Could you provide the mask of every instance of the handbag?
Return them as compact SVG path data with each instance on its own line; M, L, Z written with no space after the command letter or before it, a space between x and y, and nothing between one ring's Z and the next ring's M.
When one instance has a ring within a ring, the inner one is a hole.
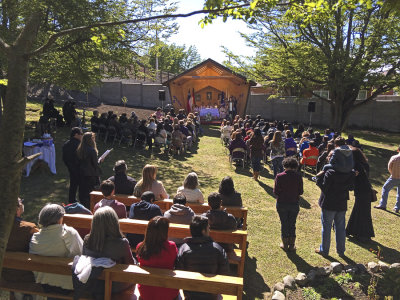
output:
M376 202L377 200L377 193L379 192L374 189L372 189L372 197L371 202Z

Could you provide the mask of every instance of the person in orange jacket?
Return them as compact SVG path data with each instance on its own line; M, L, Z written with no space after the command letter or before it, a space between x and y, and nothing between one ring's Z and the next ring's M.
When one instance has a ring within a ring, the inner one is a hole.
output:
M314 141L310 141L309 144L309 148L305 149L303 152L303 156L300 161L301 164L304 165L311 166L315 166L317 163L319 154L319 150L315 147L315 143Z

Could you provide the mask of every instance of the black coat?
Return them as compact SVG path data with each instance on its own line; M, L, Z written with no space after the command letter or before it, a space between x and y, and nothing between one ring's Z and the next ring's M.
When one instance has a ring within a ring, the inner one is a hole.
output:
M62 158L64 163L67 167L70 173L73 172L79 172L79 160L76 151L80 143L79 139L74 138L72 138L66 142L63 146L62 151Z
M235 191L232 195L229 195L219 194L222 200L222 206L237 206L241 207L243 206L242 201L241 194Z
M154 204L145 201L141 201L136 203L135 203L130 207L129 218L132 219L145 220L149 220L156 216L161 216L163 215L158 205ZM127 234L127 239L128 239L131 246L132 247L136 248L137 244L143 241L144 239L144 235L138 234Z
M98 161L97 154L94 148L88 147L87 152L86 150L86 155L83 159L79 159L79 165L80 175L84 177L99 177L101 174L101 170L99 166Z
M237 224L236 220L234 216L228 213L227 213L225 209L223 210L218 209L214 210L210 210L203 214L208 218L210 229L223 230L234 230L237 228Z
M346 229L346 233L355 237L362 238L370 238L375 236L371 214L372 188L368 177L369 171L369 165L356 162L354 169L359 172L355 179L354 189L355 201Z
M176 265L176 268L182 270L211 274L228 275L229 267L227 257L225 252L221 246L213 241L210 237L191 237L185 239L185 242L179 249ZM185 297L191 299L217 299L217 295L199 292L184 291Z
M115 185L115 194L121 194L132 195L134 190L134 188L137 182L135 179L122 173L120 174L116 174L116 175L109 178L107 179L113 181Z
M354 183L355 174L353 171L348 173L343 173L330 169L325 172L324 176L320 176L317 181L317 185L320 187L321 191L319 202L320 207L327 210L334 211L347 211L347 201L349 198L349 191L353 189Z

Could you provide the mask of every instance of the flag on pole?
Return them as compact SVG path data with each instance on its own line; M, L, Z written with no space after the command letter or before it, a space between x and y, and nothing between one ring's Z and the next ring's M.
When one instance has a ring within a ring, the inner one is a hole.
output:
M192 111L195 103L194 94L194 87L192 90L192 94L189 102L190 112Z
M188 93L186 107L187 113L190 113L191 111L191 104L190 106L191 98L191 93L189 88Z

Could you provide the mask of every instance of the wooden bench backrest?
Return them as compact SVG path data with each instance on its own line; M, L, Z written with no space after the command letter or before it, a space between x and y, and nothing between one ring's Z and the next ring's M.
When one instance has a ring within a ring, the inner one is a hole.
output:
M111 299L111 287L113 281L146 284L146 285L166 287L223 294L235 295L241 300L243 289L243 278L218 275L203 274L195 272L182 271L178 270L169 270L154 268L143 268L136 265L125 265L119 264L112 268L104 270L100 278L105 280L106 295L105 300ZM35 271L66 275L71 275L72 258L48 257L19 252L6 252L4 257L3 266L7 268L30 271Z
M247 208L226 206L227 213L230 213L237 218L243 218L243 229L246 230L247 228L247 214L248 210ZM128 195L116 194L115 199L127 206L131 206L132 204L140 201L140 199L133 196ZM197 214L201 214L206 212L211 209L208 204L199 204L187 203L187 206L191 207L193 211ZM90 192L90 208L93 213L95 204L100 201L104 198L101 192L95 191ZM167 199L153 202L158 205L162 211L169 210L173 203L173 199Z
M245 244L247 239L247 231L241 230L232 231L214 230L210 230L210 236L217 242L226 243ZM125 233L145 234L148 223L148 221L132 219L120 219L119 222L121 231ZM64 214L64 223L70 226L75 228L90 229L91 227L92 215L74 214ZM191 236L190 229L189 225L170 223L169 228L169 237L179 238L183 238Z

